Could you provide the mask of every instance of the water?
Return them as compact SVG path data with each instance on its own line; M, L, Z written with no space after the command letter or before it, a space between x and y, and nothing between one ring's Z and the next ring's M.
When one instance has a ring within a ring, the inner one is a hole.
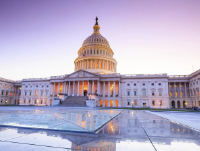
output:
M63 110L54 110L56 111L48 110L43 110L25 111L21 111L1 112L0 115L0 125L5 126L11 126L29 128L36 128L54 130L73 131L90 132L94 132L104 124L117 115L123 111L121 110L67 110L61 109Z
M18 150L54 150L63 150L84 151L88 150L93 151L164 151L186 151L190 150L195 151L200 151L200 132L194 130L172 122L144 111L137 111L125 110L125 111L106 124L96 133L83 133L78 131L74 132L64 131L54 131L43 129L38 130L34 129L14 128L0 127L0 150ZM79 117L75 118L68 118L71 117L77 117L74 115L86 115L90 114L92 120L88 120L88 124L92 124L99 120L94 120L95 115L101 115L101 120L105 122L106 120L105 116L112 116L117 115L120 111L113 114L114 110L107 110L107 112L96 110L92 111L78 110L70 110L66 117L62 110L58 112L56 111L32 111L38 113L35 115L46 114L41 117L49 115L50 114L57 118L48 123L53 123L57 120L67 120L79 126L83 129L87 129L89 131L94 131L93 127L81 126ZM34 117L30 117L29 120L34 120ZM40 124L43 120L38 120ZM82 121L86 120L82 117ZM19 115L22 115L20 111ZM44 123L40 125L45 125Z

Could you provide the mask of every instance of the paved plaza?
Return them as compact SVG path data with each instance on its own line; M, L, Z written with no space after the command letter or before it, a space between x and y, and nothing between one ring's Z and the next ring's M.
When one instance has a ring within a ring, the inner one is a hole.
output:
M75 108L51 107L0 107L1 120L0 135L0 150L17 151L25 150L30 151L40 151L38 150L49 151L65 150L74 151L89 151L137 151L186 151L191 150L196 151L200 151L200 132L186 126L172 122L164 117L164 115L170 115L173 117L182 117L180 118L188 117L184 119L189 123L200 115L199 113L182 113L182 114L175 112L152 112L140 110L123 110L105 109ZM68 125L67 122L69 122L75 126L70 128L76 128L87 129L87 132L79 130L77 131L72 131L68 129L51 129L47 126L54 124L53 126L57 127L66 128L66 126L57 126L60 125ZM5 123L5 116L9 119ZM22 117L19 122L18 117ZM13 121L16 117L17 121ZM96 131L97 126L99 129ZM53 116L55 118L49 118Z

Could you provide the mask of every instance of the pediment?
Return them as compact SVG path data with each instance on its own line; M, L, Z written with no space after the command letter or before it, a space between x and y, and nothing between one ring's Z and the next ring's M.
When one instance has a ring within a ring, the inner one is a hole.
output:
M71 78L80 77L94 77L98 76L94 73L88 72L89 71L80 70L78 71L77 71L67 76L67 78Z

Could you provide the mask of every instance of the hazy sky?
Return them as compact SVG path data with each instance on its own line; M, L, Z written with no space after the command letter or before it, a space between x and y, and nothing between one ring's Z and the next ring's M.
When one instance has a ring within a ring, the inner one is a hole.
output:
M200 0L99 0L20 0L0 0L0 77L16 80L20 80L26 78L39 78L74 73L74 61L77 56L77 52L86 38L92 34L96 15L99 18L100 32L108 41L114 53L114 58L118 61L117 72L123 74L145 74L167 73L170 75L181 75L190 74L193 70L192 66L194 66L194 70L200 70Z

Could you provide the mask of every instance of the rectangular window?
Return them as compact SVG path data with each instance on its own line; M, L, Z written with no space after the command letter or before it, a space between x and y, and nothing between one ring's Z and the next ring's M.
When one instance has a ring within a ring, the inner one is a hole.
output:
M41 91L41 96L43 96L43 91Z
M146 91L147 90L143 89L143 96L146 96Z
M30 97L31 95L31 90L30 92Z
M152 106L155 106L155 101L152 101Z
M127 101L127 105L130 105L130 101Z
M134 96L137 96L137 92L135 90L134 92Z
M25 97L27 93L28 92L25 92Z
M152 96L156 95L155 94L153 90L152 92Z
M134 105L137 106L137 100L134 100Z
M130 96L130 91L127 91L127 95Z
M160 89L159 94L159 96L162 96L162 91Z
M6 97L8 94L8 92L6 92Z
M46 91L46 97L48 95L48 91Z
M3 92L2 90L2 94L3 96Z

